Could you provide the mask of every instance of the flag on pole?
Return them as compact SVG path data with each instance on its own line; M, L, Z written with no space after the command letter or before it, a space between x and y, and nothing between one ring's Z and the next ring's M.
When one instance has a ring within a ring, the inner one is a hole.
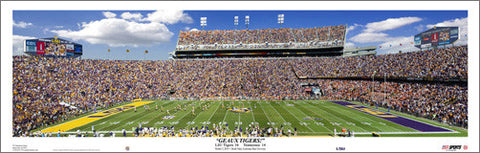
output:
M148 53L148 50L145 50L145 53Z
M128 48L126 51L127 53L131 51L129 50Z
M401 42L400 45L401 46L402 46Z
M110 49L108 49L108 52L110 52Z

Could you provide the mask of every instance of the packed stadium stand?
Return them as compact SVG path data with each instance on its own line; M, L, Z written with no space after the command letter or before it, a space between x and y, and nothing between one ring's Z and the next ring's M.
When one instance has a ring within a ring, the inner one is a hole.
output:
M35 57L31 56L13 56L13 136L20 136L32 130L63 121L92 111L93 106L102 107L123 103L137 98L150 99L217 99L221 97L231 99L254 99L267 100L290 99L338 99L358 101L372 105L376 103L383 107L434 120L447 124L468 128L467 112L468 86L453 84L444 84L445 81L454 80L466 81L468 76L467 61L467 46L455 46L407 53L374 56L348 57L319 57L297 58L253 59L172 60L168 61L133 61ZM235 43L240 39L242 43L275 42L276 35L250 40L241 36L262 33L262 30L238 31L205 31L180 34L185 38L179 41L180 45L188 45L193 42L226 44ZM288 39L280 42L292 41L305 42L317 39L322 40L334 40L343 38L343 32L330 34L336 37L324 37L326 29L343 29L339 27L303 29L279 29L283 35L289 35ZM317 83L324 93L320 98L306 92L303 83ZM386 77L406 80L408 82L370 81L372 77L381 78ZM324 77L339 78L352 76L367 78L366 80L317 79ZM229 34L240 38L237 40L226 39L234 36L222 37ZM305 33L315 33L318 37L305 36ZM422 83L423 80L433 80L438 82ZM59 102L67 103L74 107L66 107ZM196 37L215 35L215 37ZM187 47L180 50L193 49Z
M346 25L296 29L287 28L279 29L232 30L196 31L181 31L179 35L177 45L175 51L172 56L179 59L188 58L207 58L230 57L287 57L310 56L339 56L343 55L344 42L346 31Z

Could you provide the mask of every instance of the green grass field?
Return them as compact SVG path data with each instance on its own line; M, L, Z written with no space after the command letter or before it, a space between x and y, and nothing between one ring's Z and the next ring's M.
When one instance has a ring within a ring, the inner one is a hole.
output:
M388 136L401 137L422 136L441 137L462 137L467 136L467 130L459 128L446 126L430 120L415 117L400 113L390 112L395 115L405 117L429 124L454 130L454 132L440 133L433 133L423 132L391 122L387 120L356 110L337 104L326 101L309 100L285 101L159 101L161 100L147 104L151 110L147 110L142 106L137 108L136 112L132 109L72 129L66 132L87 131L91 131L92 124L97 131L120 131L123 129L130 131L141 123L142 127L150 127L175 126L176 129L206 126L211 127L213 123L218 124L228 124L228 128L232 130L236 127L246 127L250 124L255 124L261 127L279 127L283 125L284 128L293 130L296 127L300 136L331 136L335 128L338 133L343 128L349 129L355 132L355 136L371 136L371 132L380 133L382 137ZM238 113L227 110L228 106L232 106L248 108L252 111L245 113ZM171 116L176 116L172 119L161 119L165 116L169 116L165 110L169 110ZM173 109L179 105L183 107L180 111L175 111ZM203 105L210 105L205 110L201 110ZM192 107L195 107L195 115L192 115ZM154 108L158 105L158 111ZM359 102L354 104L362 105ZM161 111L162 106L164 111Z

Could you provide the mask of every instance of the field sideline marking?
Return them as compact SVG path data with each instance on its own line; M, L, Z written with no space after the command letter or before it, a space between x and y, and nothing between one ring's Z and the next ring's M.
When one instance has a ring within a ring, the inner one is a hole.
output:
M139 101L141 102L137 102L120 106L106 110L96 113L77 119L70 121L51 127L41 130L42 133L63 131L61 132L67 131L74 128L79 127L98 120L109 117L109 116L120 113L121 111L116 112L112 113L105 113L103 112L108 112L116 110L118 110L118 108L122 108L125 106L134 106L136 107L144 105L152 102L154 101ZM129 107L125 109L122 110L125 111L131 109L133 109L133 107ZM99 117L91 118L91 116L98 116L100 115L104 115L103 117Z

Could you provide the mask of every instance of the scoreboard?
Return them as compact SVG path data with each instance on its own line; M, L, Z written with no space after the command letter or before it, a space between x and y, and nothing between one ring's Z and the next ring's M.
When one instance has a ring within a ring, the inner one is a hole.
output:
M458 40L459 34L458 27L435 27L419 34L415 35L414 39L415 47L420 48L436 47L440 45L446 45L451 44Z
M30 55L39 56L43 56L64 57L77 57L82 55L83 54L82 45L80 44L69 41L62 39L60 39L55 36L54 38L28 39L24 41L24 52Z

